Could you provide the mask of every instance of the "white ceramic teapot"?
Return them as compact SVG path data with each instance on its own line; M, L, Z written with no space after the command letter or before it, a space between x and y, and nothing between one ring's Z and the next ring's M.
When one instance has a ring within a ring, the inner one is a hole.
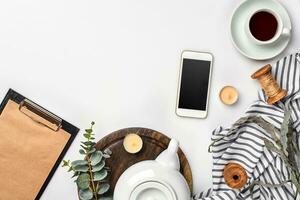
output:
M141 161L128 168L120 177L115 187L114 196L113 200L187 200L191 199L190 191L187 183L185 179L179 171L180 167L180 164L177 152L179 144L175 139L172 139L169 144L168 148L164 151L154 160Z

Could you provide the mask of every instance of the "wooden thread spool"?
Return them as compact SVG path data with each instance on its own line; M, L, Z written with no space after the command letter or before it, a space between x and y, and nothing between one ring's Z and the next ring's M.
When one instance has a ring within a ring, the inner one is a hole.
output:
M266 65L257 71L253 74L251 76L252 79L258 79L259 82L263 90L268 97L267 102L269 104L273 104L279 101L284 98L287 94L287 91L281 88L273 77L271 73L271 65L269 64L267 65Z
M234 163L228 163L224 168L223 174L226 184L231 188L236 189L240 189L246 185L248 178L247 174L245 170L241 165Z

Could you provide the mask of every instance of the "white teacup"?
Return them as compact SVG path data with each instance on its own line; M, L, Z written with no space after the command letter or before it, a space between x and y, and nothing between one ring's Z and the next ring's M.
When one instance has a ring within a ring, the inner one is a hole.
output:
M278 13L273 10L269 9L258 9L250 14L246 21L245 27L245 31L249 39L256 44L259 45L273 44L283 37L289 37L291 34L291 30L288 28L284 27L284 25L281 17ZM276 18L277 22L277 28L276 32L272 38L268 40L265 41L257 39L252 33L250 29L250 21L255 14L259 13L260 12L267 12L271 14Z

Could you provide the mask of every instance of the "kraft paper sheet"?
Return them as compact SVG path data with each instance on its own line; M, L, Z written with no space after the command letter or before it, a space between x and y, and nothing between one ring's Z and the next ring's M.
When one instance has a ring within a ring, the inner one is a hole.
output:
M71 134L61 129L56 132L35 122L19 110L19 105L10 99L0 116L0 200L34 200L58 158L71 136Z

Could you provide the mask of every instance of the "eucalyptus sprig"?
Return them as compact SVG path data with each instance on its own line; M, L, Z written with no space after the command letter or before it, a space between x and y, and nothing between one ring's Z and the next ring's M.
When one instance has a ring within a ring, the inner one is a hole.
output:
M269 139L264 139L265 145L268 149L277 153L282 159L287 167L287 169L290 173L290 181L296 186L298 194L299 192L300 194L300 159L299 138L299 134L294 130L293 126L293 122L291 116L291 110L287 107L285 107L284 119L280 130L274 128L277 134L273 134L273 141L267 140Z
M105 160L110 157L111 151L107 150L103 152L96 149L95 147L96 143L94 142L95 138L94 137L93 128L94 122L92 122L90 128L85 130L85 132L83 135L86 140L81 142L79 153L85 157L81 160L76 160L72 162L69 160L63 160L63 164L62 167L67 167L69 172L73 172L72 178L74 178L79 190L79 198L82 200L97 200L105 193L109 190L110 186L106 180L108 173L108 169L105 165Z

